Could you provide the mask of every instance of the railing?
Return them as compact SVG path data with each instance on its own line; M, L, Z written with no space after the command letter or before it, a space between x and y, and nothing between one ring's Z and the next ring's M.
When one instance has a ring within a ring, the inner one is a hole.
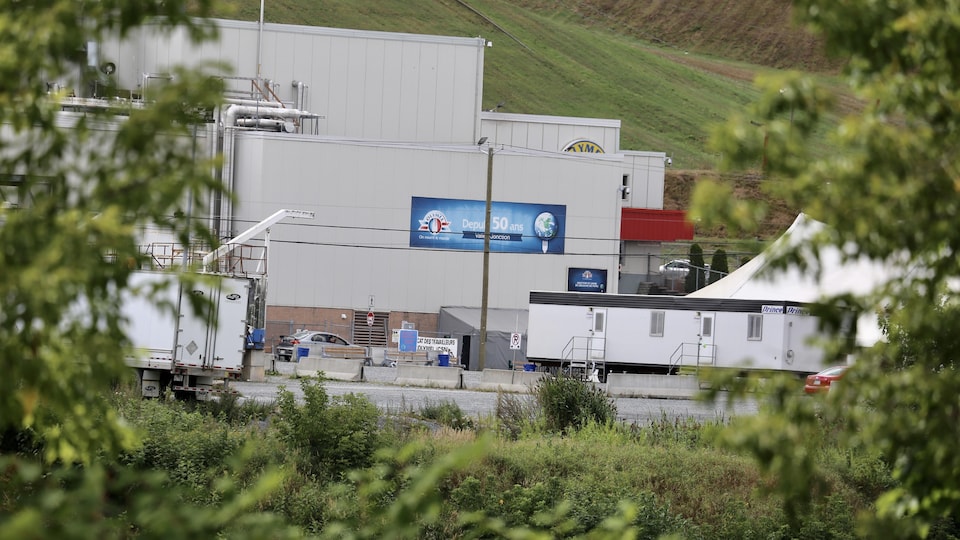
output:
M697 367L714 365L716 358L716 347L712 344L690 343L681 343L671 355L670 358L668 373L672 374L681 367L688 366Z
M265 254L265 246L260 246L243 244L238 246L231 254L216 260L209 269L212 272L224 275L251 277L257 278L262 276L266 270L264 266ZM159 242L146 245L140 247L142 253L150 257L152 269L161 270L182 267L184 263L184 249L182 245L174 243ZM210 249L203 246L191 246L186 253L186 262L187 266L198 264Z
M568 342L563 349L561 354L560 373L568 374L597 382L603 379L605 374L604 348L595 346L599 343L604 343L604 338L598 338L590 336L573 336Z

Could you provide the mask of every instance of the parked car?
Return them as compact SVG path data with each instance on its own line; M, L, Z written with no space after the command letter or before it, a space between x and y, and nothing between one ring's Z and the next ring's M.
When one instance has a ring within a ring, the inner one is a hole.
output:
M343 338L333 333L318 331L302 330L288 336L280 336L280 341L274 348L274 352L278 361L292 361L295 357L295 353L296 347L302 343L308 342L317 343L327 343L340 346L354 346Z
M659 267L660 273L669 279L681 279L685 278L693 267L688 259L676 259L670 261ZM709 273L710 265L705 263L703 269Z
M808 394L814 394L829 391L832 383L843 378L849 367L850 366L842 365L828 368L816 374L807 376L804 391Z
M678 259L676 260L672 260L664 264L659 267L660 273L665 275L666 277L675 279L678 278L685 278L690 269L690 261L685 259Z

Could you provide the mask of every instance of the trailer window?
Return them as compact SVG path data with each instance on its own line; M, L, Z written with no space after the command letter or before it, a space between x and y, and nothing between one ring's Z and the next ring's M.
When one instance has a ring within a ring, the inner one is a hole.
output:
M757 341L762 340L762 322L763 318L761 314L748 314L748 334L747 339Z
M712 337L712 327L713 317L704 316L702 320L702 329L701 336L705 338Z
M665 312L661 311L654 311L651 313L650 336L658 337L662 337L664 333Z

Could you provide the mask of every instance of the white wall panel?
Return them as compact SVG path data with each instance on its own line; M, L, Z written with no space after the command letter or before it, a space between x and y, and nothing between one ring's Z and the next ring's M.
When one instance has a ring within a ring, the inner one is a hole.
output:
M416 131L415 140L422 141L440 141L436 130L437 112L435 108L437 96L437 83L439 66L438 47L432 44L417 44L419 60L417 64L419 69L418 90L416 100L414 101L417 113L416 118Z
M662 209L663 203L665 164L666 154L661 152L636 152L628 151L623 153L625 158L624 173L630 175L631 192L623 205L628 207Z
M402 78L404 67L402 66L403 42L388 41L383 43L382 76L381 92L379 96L371 89L369 100L380 100L379 108L381 120L380 131L383 135L382 139L391 140L401 140L401 120L402 97L399 84Z
M363 71L364 86L360 89L364 92L360 97L363 101L362 125L360 126L360 135L366 133L379 134L381 138L386 138L383 119L384 115L384 100L380 97L384 95L385 75L386 42L380 41L374 41L370 40L365 42L364 60L360 66Z
M418 35L285 25L265 24L261 35L256 23L219 20L220 36L218 42L194 47L182 30L166 35L149 28L128 40L116 52L118 68L124 74L121 87L136 88L142 73L166 73L172 64L192 65L201 61L216 60L231 64L233 68L227 75L251 78L257 77L258 57L261 77L276 81L280 100L291 104L296 96L293 80L303 81L308 87L310 111L328 117L319 123L321 134L379 140L463 143L473 141L479 130L478 114L482 89L483 39Z
M442 305L481 305L482 253L409 248L410 203L413 196L481 200L485 197L487 155L473 144L455 149L373 145L299 136L245 132L238 135L237 153L238 219L256 221L283 207L316 211L314 223L288 221L272 230L270 304L281 305L363 308L370 294L376 296L378 309L405 311L436 312ZM494 201L567 205L566 255L491 253L489 305L504 308L525 308L531 288L565 289L567 266L593 267L616 271L616 200L612 193L619 181L619 169L609 167L609 161L562 155L533 157L505 150L494 154ZM582 178L591 177L593 184L584 188Z

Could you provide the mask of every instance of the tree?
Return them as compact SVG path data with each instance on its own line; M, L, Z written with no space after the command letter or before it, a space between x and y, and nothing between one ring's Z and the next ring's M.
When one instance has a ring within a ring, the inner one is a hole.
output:
M954 369L953 337L960 326L960 312L949 284L960 275L960 229L954 221L960 206L960 106L960 2L904 0L893 2L802 0L792 3L799 21L821 34L830 53L849 60L842 74L843 91L818 84L813 77L789 73L757 78L764 93L748 115L732 118L713 136L713 147L723 155L729 168L758 163L764 150L763 136L749 126L750 120L765 124L767 186L790 204L829 224L828 232L778 259L775 264L810 265L800 251L827 245L855 247L855 254L904 269L900 277L868 294L831 299L815 309L829 321L839 320L840 306L866 313L883 310L897 338L860 351L846 383L822 405L794 399L795 390L782 386L770 413L739 425L727 441L752 451L776 480L793 516L803 511L816 483L817 442L824 436L817 421L822 417L835 423L842 441L854 452L876 453L892 470L897 483L877 498L876 512L861 525L865 535L886 538L924 535L940 520L955 516L960 500L960 453L956 452L960 413L960 373ZM693 214L707 226L722 222L746 230L764 210L751 201L734 201L728 186L704 183L696 193ZM826 156L813 155L811 142L826 132L831 151ZM841 98L855 97L856 107L838 107ZM837 335L829 350L840 351L843 336Z
M728 259L725 250L718 248L712 256L709 274L709 282L712 283L723 277L729 273Z
M685 279L685 291L689 293L697 290L706 285L706 280L705 263L703 255L703 250L699 244L693 243L690 248L689 258L690 262L690 267Z
M0 345L0 460L2 501L0 538L82 537L138 535L215 536L247 519L240 518L277 478L267 478L244 495L224 487L222 508L203 510L185 508L162 478L128 470L115 461L117 455L137 442L109 401L115 382L130 376L123 359L131 347L122 330L119 302L133 270L147 261L138 248L137 231L147 226L167 231L185 246L193 239L214 242L199 220L187 221L189 202L222 190L209 173L212 164L195 158L193 130L198 114L221 102L222 83L198 69L176 69L174 79L143 108L117 109L93 105L82 113L64 114L60 104L67 94L48 87L47 81L68 80L81 69L80 51L111 36L126 36L149 20L161 26L182 28L197 41L215 34L204 18L210 16L213 0L101 0L94 2L48 0L27 2L5 1L0 12L0 173ZM85 81L79 80L73 90L83 96ZM254 536L258 526L241 531Z

